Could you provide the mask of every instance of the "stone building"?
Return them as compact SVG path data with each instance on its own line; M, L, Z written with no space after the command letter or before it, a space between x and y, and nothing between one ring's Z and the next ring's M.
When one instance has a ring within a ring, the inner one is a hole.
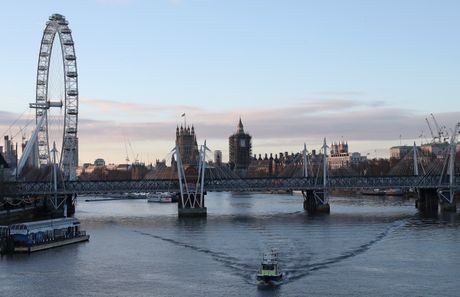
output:
M358 165L363 162L367 161L367 156L362 156L359 152L355 152L351 153L349 151L348 143L342 141L340 142L331 144L330 154L328 160L329 168L333 170L335 169L348 168L354 165Z
M413 149L413 146L395 146L390 148L390 158L397 159L401 159Z
M246 134L240 117L240 119L237 127L237 131L229 137L229 164L231 169L244 178L247 174L247 171L251 160L252 146L251 139L253 138L247 132Z
M184 166L196 166L199 162L199 154L197 142L195 133L194 126L190 127L185 127L181 126L176 128L176 139L175 143L179 150L181 159Z
M421 151L424 157L425 156L430 156L438 158L444 158L448 155L449 151L449 143L443 142L445 143L433 143L423 144L421 147Z
M220 150L215 150L214 153L214 162L217 166L221 166L222 164L222 151Z
M265 153L263 157L262 154L254 155L251 159L250 164L248 168L248 177L285 177L302 176L303 164L303 159L301 154L299 153L294 154L294 153L289 154L288 152L280 153L276 155Z

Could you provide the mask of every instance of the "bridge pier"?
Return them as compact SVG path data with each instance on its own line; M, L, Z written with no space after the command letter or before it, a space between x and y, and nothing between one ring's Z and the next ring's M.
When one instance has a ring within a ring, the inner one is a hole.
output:
M327 192L326 192L322 190L319 191L315 190L304 190L303 189L302 194L304 198L303 206L306 211L310 214L321 213L330 213L330 206L326 199L327 197Z
M438 193L439 201L439 205L441 212L456 212L456 205L455 192L448 189L443 189L445 190L439 190Z
M203 197L201 197L201 194L191 193L184 193L183 196L184 203L182 203L182 199L179 199L178 204L178 215L180 218L185 217L207 217L207 209L204 204L204 199L205 193L203 193Z
M418 192L418 198L415 205L417 209L418 209L420 213L430 215L434 215L438 213L438 206L439 202L437 188L419 188L417 192Z
M70 194L66 195L66 209L67 213L64 215L68 216L71 216L75 214L75 210L76 194Z

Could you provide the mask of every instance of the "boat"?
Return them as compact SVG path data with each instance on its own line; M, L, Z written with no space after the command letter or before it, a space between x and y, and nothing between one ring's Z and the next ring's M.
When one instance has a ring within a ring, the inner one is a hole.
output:
M387 196L402 196L404 195L404 191L400 189L391 189L384 191L384 194Z
M165 203L169 203L173 202L173 193L165 192L158 192L156 193L152 193L147 195L147 202Z
M0 226L0 255L2 255L7 252L8 246L8 239L10 235L9 232L9 227L7 226Z
M362 196L363 195L382 196L402 196L404 195L404 191L400 189L392 189L384 190L378 189L374 189L372 190L365 190L361 191Z
M54 219L29 222L14 224L9 227L10 241L11 241L12 251L16 253L28 253L66 245L79 242L88 241L90 236L86 232L81 230L80 221L75 218L62 218L58 219Z
M278 258L278 251L275 249L271 249L271 251L267 253L264 253L262 262L260 267L257 273L256 277L259 285L278 285L282 281L283 275L279 269Z
M383 196L385 195L385 191L378 189L374 189L370 190L363 190L361 191L361 195L366 195L379 196Z

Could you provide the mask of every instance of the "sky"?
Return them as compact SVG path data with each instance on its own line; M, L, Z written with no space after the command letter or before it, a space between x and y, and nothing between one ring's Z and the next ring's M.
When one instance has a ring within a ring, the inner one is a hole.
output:
M80 162L92 162L100 156L109 162L124 163L127 153L131 160L137 158L149 163L166 157L174 145L176 126L185 123L182 114L186 113L187 124L195 125L199 144L206 140L211 150L222 150L224 160L228 159L228 136L235 132L240 116L246 129L253 137L253 153L258 154L301 151L305 142L310 150L319 148L325 136L329 142L347 140L351 149L372 157L388 156L388 147L430 140L430 134L425 120L432 112L441 124L451 128L460 120L460 17L460 1L386 0L365 1L351 0L294 1L184 0L118 0L32 1L2 1L0 12L0 66L0 132L17 136L31 114L27 104L34 101L37 60L42 33L49 15L57 12L66 16L75 42L79 79L80 110L78 127Z

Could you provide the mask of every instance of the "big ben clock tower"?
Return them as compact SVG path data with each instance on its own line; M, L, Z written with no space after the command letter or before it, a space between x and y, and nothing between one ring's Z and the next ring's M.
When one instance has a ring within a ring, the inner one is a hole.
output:
M244 132L244 128L240 117L236 132L229 137L229 163L231 167L236 173L242 177L246 177L248 167L250 162L250 157L252 152L251 135Z

